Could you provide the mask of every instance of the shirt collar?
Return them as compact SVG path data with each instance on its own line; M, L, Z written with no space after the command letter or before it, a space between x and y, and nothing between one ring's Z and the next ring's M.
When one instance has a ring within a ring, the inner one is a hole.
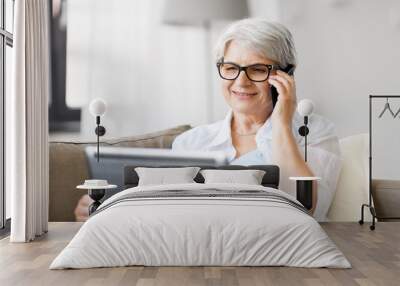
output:
M210 145L212 146L216 146L225 143L230 142L231 144L231 126L232 114L232 110L230 109L221 124L217 134L211 142Z
M231 122L233 113L231 109L230 109L221 124L217 134L211 142L209 146L215 146L228 143L232 144L231 133ZM265 143L268 140L272 140L272 127L271 116L265 122L259 129L256 134L256 139L257 145ZM299 144L303 138L298 134L298 130L302 124L302 118L296 111L293 118L292 131L295 138Z

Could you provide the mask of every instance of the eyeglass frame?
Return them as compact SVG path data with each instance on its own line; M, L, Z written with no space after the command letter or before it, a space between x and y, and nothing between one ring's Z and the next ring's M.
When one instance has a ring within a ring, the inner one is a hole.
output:
M279 65L267 64L258 63L246 66L241 66L233 62L224 62L224 58L221 58L216 64L220 77L225 80L236 80L239 76L242 71L244 71L247 77L250 81L257 82L262 82L266 81L271 73L271 71L277 70L281 70L281 68ZM248 75L247 70L250 67L257 66L259 65L266 66L268 70L268 74L265 80L255 80L251 79ZM236 66L239 68L239 72L238 72L236 77L231 79L224 78L221 74L221 71L220 66L224 64L231 64Z

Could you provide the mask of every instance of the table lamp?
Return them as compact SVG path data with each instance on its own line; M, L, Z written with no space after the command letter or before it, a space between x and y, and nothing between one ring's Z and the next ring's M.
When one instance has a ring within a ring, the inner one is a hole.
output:
M307 127L308 123L308 116L312 114L314 107L314 105L312 101L308 99L304 99L299 102L299 103L297 107L297 110L300 115L304 117L304 125L300 127L298 131L301 136L305 137L305 162L307 162L307 136L309 133L309 128Z
M97 161L99 162L100 153L99 152L99 138L100 136L104 136L106 132L106 129L102 126L100 124L100 118L106 111L106 106L107 106L105 101L99 98L96 98L91 101L89 106L89 110L92 115L96 118L96 122L97 126L95 130L95 134L97 135Z

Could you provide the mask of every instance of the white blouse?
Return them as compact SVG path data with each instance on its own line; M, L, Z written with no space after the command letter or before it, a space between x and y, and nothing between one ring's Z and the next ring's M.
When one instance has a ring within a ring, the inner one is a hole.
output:
M333 123L321 116L313 113L309 118L308 128L310 132L307 137L307 164L313 172L315 176L322 177L318 184L318 200L314 215L317 220L322 221L326 221L326 216L334 196L341 167L341 160L339 144ZM251 159L248 163L246 160L237 161L242 157L235 159L236 151L232 143L231 134L231 129L232 111L230 110L224 120L219 121L211 124L199 126L184 132L175 139L172 145L173 150L224 151L227 155L230 163L240 162L244 165L254 164ZM261 156L265 164L271 164L272 123L269 117L258 131L255 138L258 152ZM294 174L288 174L287 171L281 168L280 171L280 189L294 196L296 195L295 186L295 182L288 179ZM303 118L296 112L293 118L292 130L300 151L304 155L304 137L300 136L298 132L299 127L303 125Z

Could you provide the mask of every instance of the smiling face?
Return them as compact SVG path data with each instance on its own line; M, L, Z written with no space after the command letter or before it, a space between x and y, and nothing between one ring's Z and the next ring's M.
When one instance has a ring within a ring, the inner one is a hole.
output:
M235 80L227 80L221 79L223 96L228 104L234 112L251 115L264 114L271 110L272 110L272 100L270 94L270 86L268 82L269 81L257 82L250 81L243 70ZM224 62L232 62L242 66L246 66L256 64L275 64L275 62L261 55L255 51L233 40L227 44L224 56Z

